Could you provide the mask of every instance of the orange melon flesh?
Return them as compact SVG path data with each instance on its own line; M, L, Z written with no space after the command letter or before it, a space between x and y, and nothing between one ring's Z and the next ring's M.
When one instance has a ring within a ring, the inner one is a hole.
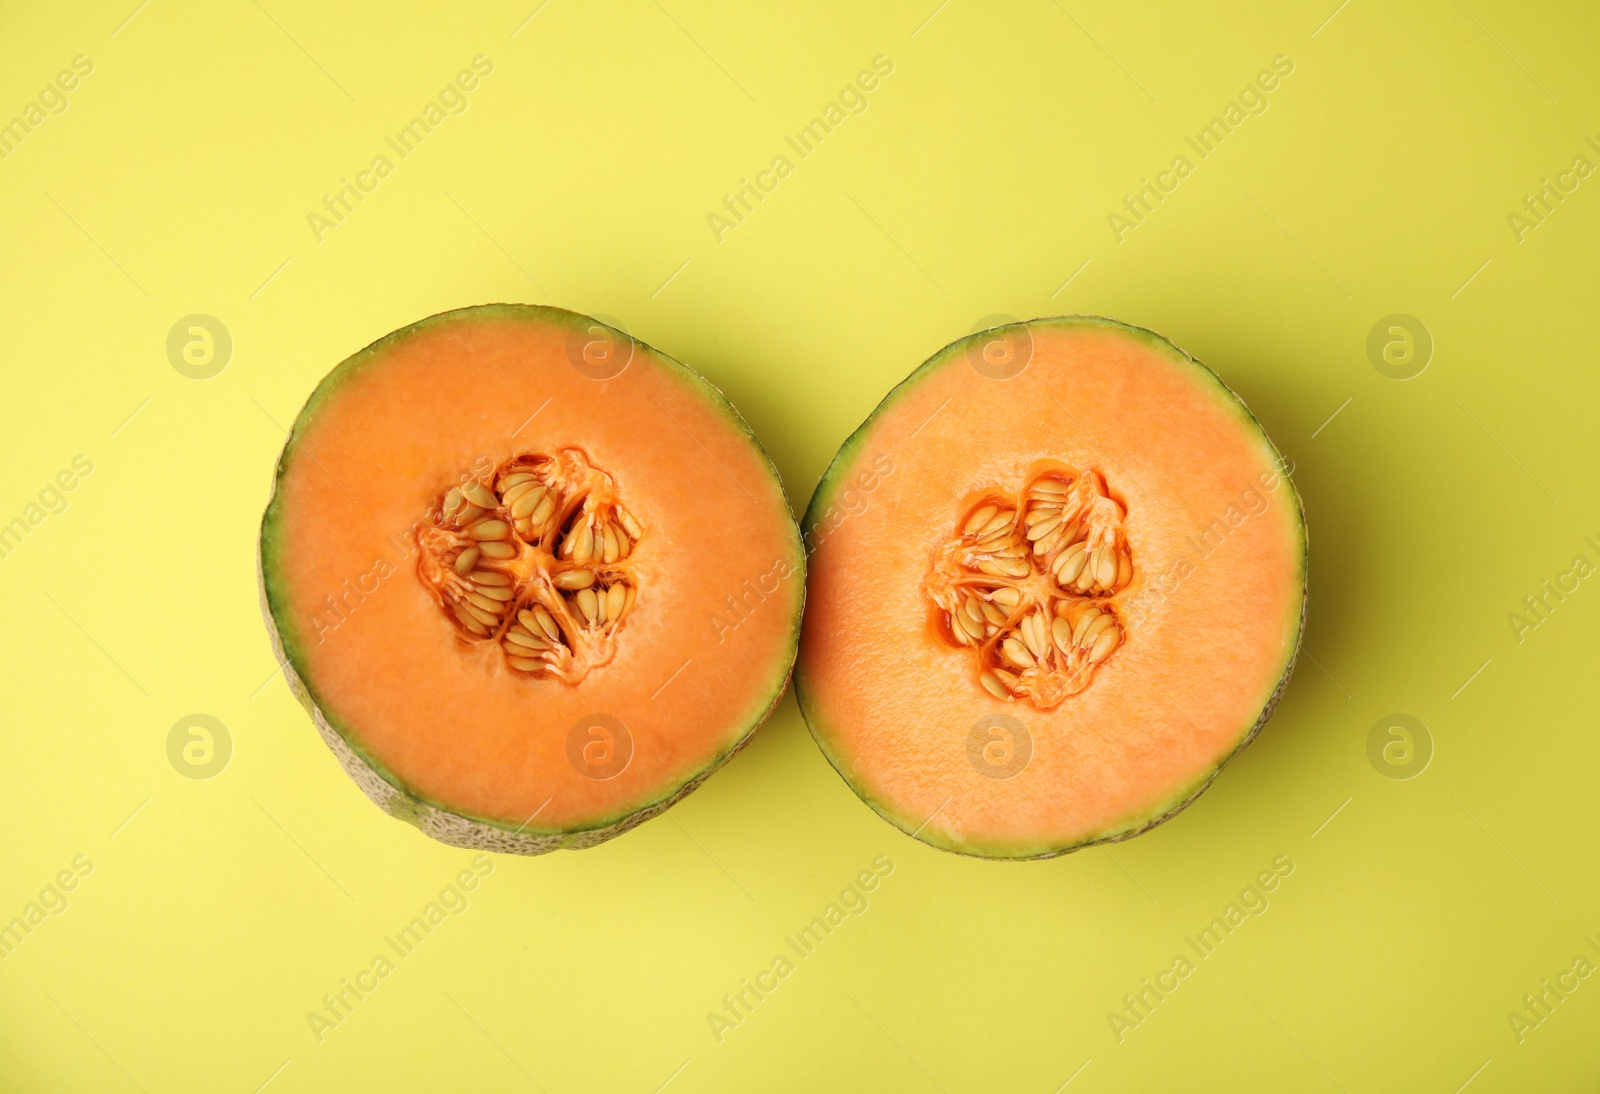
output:
M1032 359L1012 379L990 379L969 364L977 336L946 348L894 391L843 448L815 495L802 527L813 553L796 686L807 721L827 757L863 799L892 823L943 849L991 857L1038 857L1139 833L1185 806L1263 723L1291 668L1301 629L1305 584L1305 533L1299 500L1274 447L1242 404L1213 374L1158 336L1106 320L1069 318L1028 323ZM1130 585L1117 595L1127 635L1084 690L1045 712L1015 697L999 700L975 684L972 659L935 632L924 587L931 558L981 492L996 486L1014 491L1045 460L1100 471L1126 509L1125 525L1135 567ZM1031 737L1032 760L1011 778L990 778L967 757L968 732L999 712L1018 719Z
M569 364L569 335L590 320L554 309L493 306L444 314L392 335L339 367L310 400L285 451L261 538L265 595L286 655L312 703L363 761L414 802L510 831L557 835L601 829L671 797L727 757L769 712L784 688L796 645L804 564L795 525L773 468L727 400L691 370L637 342L628 368L613 379L593 380ZM634 554L639 598L619 628L615 658L574 685L515 674L492 645L466 643L419 581L404 535L466 471L532 450L548 452L572 444L615 477L628 508L646 530ZM587 778L569 761L567 736L574 724L597 713L620 719L632 737L632 761L612 779ZM758 596L746 595L745 578L762 586ZM725 596L742 605L737 624Z

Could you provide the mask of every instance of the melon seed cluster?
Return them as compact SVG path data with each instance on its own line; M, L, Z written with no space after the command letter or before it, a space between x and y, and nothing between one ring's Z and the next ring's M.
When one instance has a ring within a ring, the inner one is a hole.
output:
M937 552L925 588L936 607L944 640L973 654L979 685L1000 701L1024 698L1045 711L1087 687L1095 670L1122 644L1125 634L1111 598L1130 583L1133 566L1120 504L1108 495L1104 479L1094 470L1060 469L1034 477L1018 497L991 490L959 521L954 534Z
M470 644L495 647L513 672L551 677L573 684L615 655L617 628L634 606L638 588L631 561L644 529L620 503L614 477L592 464L580 449L568 447L551 454L521 454L501 464L487 480L472 479L444 494L419 537L419 575L461 637Z

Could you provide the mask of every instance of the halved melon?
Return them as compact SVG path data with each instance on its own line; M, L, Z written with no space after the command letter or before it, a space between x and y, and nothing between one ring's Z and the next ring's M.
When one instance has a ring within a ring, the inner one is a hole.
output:
M495 304L440 314L395 332L339 364L309 397L284 448L261 529L259 568L264 614L288 682L349 774L380 807L450 845L529 854L599 843L668 808L730 758L771 711L785 687L797 645L805 574L798 530L771 463L729 401L691 369L596 320L552 308Z
M901 383L842 447L817 489L802 525L812 560L796 687L806 721L828 759L864 801L902 830L945 850L998 859L1045 857L1146 832L1190 803L1264 724L1290 676L1303 624L1307 550L1302 508L1281 457L1242 402L1211 371L1154 333L1097 317L1062 317L996 327L951 344Z

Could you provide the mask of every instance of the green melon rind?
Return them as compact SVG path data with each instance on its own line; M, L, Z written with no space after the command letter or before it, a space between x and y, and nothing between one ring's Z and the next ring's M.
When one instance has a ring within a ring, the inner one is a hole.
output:
M732 744L687 780L660 795L581 828L563 829L509 823L468 813L432 799L388 770L363 748L357 735L320 699L306 672L305 637L294 629L275 563L282 545L279 491L297 439L346 383L400 341L437 326L495 318L587 328L599 324L648 353L711 401L757 450L785 509L792 512L777 470L752 430L722 391L684 363L594 318L555 307L514 304L490 304L445 311L394 331L341 362L317 385L298 415L278 459L258 541L257 574L260 601L273 652L289 686L348 775L379 808L441 842L463 848L529 855L594 846L613 838L662 813L697 788L744 747L781 701L795 662L804 607L805 556L795 521L789 520L790 552L801 590L779 676L759 714L744 724Z
M1299 566L1301 610L1292 639L1287 645L1282 670L1256 721L1227 755L1195 781L1143 815L1087 838L1066 844L1007 847L954 842L931 830L936 815L909 819L877 800L856 780L830 746L823 713L815 698L810 698L805 658L798 660L793 677L797 701L809 730L825 758L857 796L881 817L911 837L943 851L984 859L1031 860L1054 858L1083 848L1129 840L1171 819L1197 799L1233 758L1252 742L1271 717L1286 688L1298 656L1306 622L1309 539L1302 500L1288 470L1279 471L1288 486L1300 539ZM1214 371L1158 333L1102 316L1062 315L1009 324L972 333L937 352L892 389L843 444L818 483L801 522L802 537L807 543L830 506L841 483L845 483L878 418L936 371L996 331L1022 327L1101 328L1138 339L1213 386L1222 401L1250 425L1280 470L1286 461L1246 404Z

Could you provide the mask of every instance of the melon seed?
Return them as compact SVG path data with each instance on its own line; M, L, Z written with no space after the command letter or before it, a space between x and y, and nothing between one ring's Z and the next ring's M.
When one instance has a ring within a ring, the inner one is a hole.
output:
M497 613L484 609L468 600L458 602L461 609L487 627L493 628L498 627L500 621ZM468 594L469 598L476 594Z
M1081 643L1087 646L1091 646L1105 633L1118 631L1116 616L1109 610L1100 610L1095 613L1093 621L1085 631Z
M531 493L543 497L545 490L537 481L526 481L516 485L502 488L501 499L502 504L509 507L523 500Z
M621 618L627 602L627 587L620 584L613 584L606 592L606 614L608 618L614 621Z
M1090 608L1078 617L1073 627L1072 640L1073 644L1081 644L1089 629L1099 617L1098 609Z
M462 626L474 634L485 637L489 635L489 630L460 605L452 605L453 613Z
M510 526L503 521L496 519L488 519L480 521L465 529L468 535L475 539L483 541L504 539L510 534Z
M531 489L518 495L511 503L510 511L513 518L520 519L530 515L547 494L543 487Z
M579 590L574 599L577 607L581 615L586 622L595 622L598 611L597 598L593 589L587 587Z
M952 636L960 646L970 645L971 639L967 634L961 622L961 613L946 613L946 621Z
M1061 523L1064 518L1062 514L1058 513L1032 525L1027 532L1027 538L1032 541L1037 541L1054 531Z
M499 501L492 492L475 479L461 487L461 494L474 504L487 510L495 508L499 505Z
M615 481L577 449L567 447L554 457L534 453L513 457L486 479L473 479L444 491L430 516L433 532L419 532L419 544L430 562L417 568L420 580L431 586L459 635L469 640L496 639L512 668L574 684L603 659L585 661L596 641L612 642L618 623L633 607L639 594L626 561L644 532L638 521L615 500ZM548 607L530 598L552 584L567 597L563 608ZM574 619L585 625L565 635L558 614L571 629ZM513 563L504 570L484 565L485 561Z
M1119 641L1119 635L1114 629L1102 634L1096 641L1089 654L1088 658L1091 663L1097 663L1101 661L1115 648Z
M483 611L496 615L506 607L476 590L465 592L465 599L467 603L476 607Z
M1044 657L1048 649L1048 642L1045 635L1044 617L1034 612L1023 619L1021 630L1025 643L1036 658Z
M986 537L1009 528L1015 516L1014 512L1007 510L1002 510L992 517L984 527L982 533Z
M1071 546L1056 559L1053 571L1059 584L1066 586L1074 582L1083 570L1088 558L1085 543L1081 542Z
M507 630L505 637L507 642L537 651L550 648L550 644L542 638L532 634L520 626L515 626Z
M619 506L615 508L616 517L632 540L636 541L642 538L642 528L628 511Z
M1117 563L1113 556L1111 547L1107 545L1097 549L1098 557L1096 569L1096 577L1098 585L1102 588L1109 588L1115 579L1117 571Z
M1129 585L1134 569L1123 526L1124 511L1095 470L1082 472L1052 472L1026 484L1020 497L994 490L958 524L955 537L935 558L936 587L957 589L952 597L939 596L946 623L945 640L979 658L979 684L998 699L1027 699L1048 710L1090 684L1090 674L1127 640L1109 599Z
M591 560L593 553L593 538L589 529L585 527L579 527L569 534L562 546L561 552L564 557L570 557L575 563L584 564Z
M971 515L963 529L965 535L977 535L998 512L998 507L993 505L985 505Z
M1008 637L1003 642L1001 648L1003 656L1018 668L1031 668L1034 663L1032 656L1017 639Z

